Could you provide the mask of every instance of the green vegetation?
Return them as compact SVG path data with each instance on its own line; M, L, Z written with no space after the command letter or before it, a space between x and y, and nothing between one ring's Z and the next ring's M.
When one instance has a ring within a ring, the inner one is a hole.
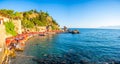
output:
M16 30L15 32L15 27L12 21L9 21L4 23L5 24L5 28L7 33L13 35L13 36L17 35Z
M22 28L25 29L29 29L27 28L32 29L39 26L49 26L49 24L52 28L52 30L58 30L59 29L59 25L58 24L47 12L39 11L39 12L35 10L31 10L23 12L16 12L13 10L1 9L0 11L0 15L4 17L6 17L12 19L21 19L22 21Z
M50 15L46 12L41 11L39 12L35 10L31 10L29 11L23 12L23 15L22 24L25 29L28 28L32 28L38 26L46 26L51 25L53 31L54 30L58 30L59 28L59 27L56 21L50 16L48 16Z
M33 28L34 26L34 24L30 21L26 19L21 21L23 22L22 23L23 27L29 28Z
M21 13L17 12L16 12L13 10L1 9L0 11L0 15L4 17L6 17L12 19L18 19L22 18L21 15Z

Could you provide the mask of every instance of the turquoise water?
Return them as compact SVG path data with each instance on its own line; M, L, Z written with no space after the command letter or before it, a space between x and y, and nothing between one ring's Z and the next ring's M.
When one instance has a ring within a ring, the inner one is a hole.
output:
M27 62L31 62L29 64L61 64L61 63L66 64L75 64L73 63L82 64L96 64L113 63L120 63L120 30L106 29L77 29L82 33L78 34L62 33L63 34L50 35L43 37L45 36L39 36L31 38L33 39L28 40L24 54L25 55L29 56L33 56L32 58L25 62L27 63ZM24 59L24 61L27 60L25 59Z

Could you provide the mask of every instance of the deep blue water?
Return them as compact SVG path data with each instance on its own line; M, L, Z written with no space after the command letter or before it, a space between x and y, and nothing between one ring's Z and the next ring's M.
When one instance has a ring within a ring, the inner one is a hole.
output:
M28 41L25 50L24 55L30 56L34 56L34 58L30 59L29 60L31 64L39 64L43 63L54 64L58 63L69 64L77 63L80 64L96 64L113 63L120 63L120 30L118 29L78 29L80 32L80 34L75 34L65 33L53 35L43 36L45 37L41 36L34 37L29 40ZM26 64L28 62L27 60Z

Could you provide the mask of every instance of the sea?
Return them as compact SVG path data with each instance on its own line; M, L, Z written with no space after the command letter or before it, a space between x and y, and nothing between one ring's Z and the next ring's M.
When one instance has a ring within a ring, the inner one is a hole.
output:
M22 52L17 52L17 57L13 59L12 58L11 64L120 64L120 29L103 29L79 28L70 28L70 30L79 30L80 32L80 34L63 33L50 35L44 36L36 36L29 39L26 43L25 50Z

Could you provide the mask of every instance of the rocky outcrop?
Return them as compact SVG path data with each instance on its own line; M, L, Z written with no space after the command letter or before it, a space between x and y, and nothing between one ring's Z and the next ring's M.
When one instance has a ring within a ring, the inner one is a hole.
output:
M78 34L81 33L77 30L71 30L73 31L69 30L68 29L68 33L74 34Z
M78 30L74 30L70 33L75 34L79 34L79 31Z

